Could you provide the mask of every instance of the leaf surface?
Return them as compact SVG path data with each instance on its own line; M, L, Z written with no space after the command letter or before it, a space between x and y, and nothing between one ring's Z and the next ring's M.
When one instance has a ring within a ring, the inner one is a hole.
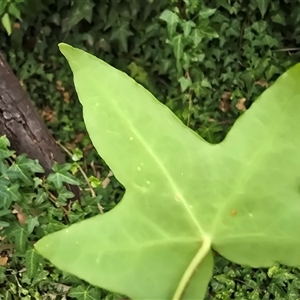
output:
M31 279L33 279L37 273L40 261L40 257L37 253L35 249L31 248L26 251L25 256L26 263L27 269L27 276Z
M300 156L298 152L300 148L300 84L300 65L295 66L277 80L236 122L223 142L216 145L209 144L180 122L171 111L154 98L149 92L126 75L93 56L62 43L59 48L68 60L73 72L76 89L82 105L86 126L95 147L113 171L116 177L126 187L126 192L120 204L110 212L87 220L45 237L36 244L36 249L58 267L100 287L126 295L133 299L202 299L213 270L212 248L234 262L255 267L266 267L278 262L291 266L299 265L300 234Z
M270 0L257 0L257 5L259 9L262 16L263 18L267 10L270 3Z

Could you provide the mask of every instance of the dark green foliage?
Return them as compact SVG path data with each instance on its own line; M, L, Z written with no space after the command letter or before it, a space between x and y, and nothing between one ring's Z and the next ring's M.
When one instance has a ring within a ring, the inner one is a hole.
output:
M55 270L36 253L32 246L40 237L62 228L67 224L71 224L92 215L99 214L103 210L107 211L115 204L111 200L108 206L104 197L104 188L100 186L93 190L86 187L87 191L83 190L81 201L69 201L74 195L65 188L64 183L80 184L84 189L87 184L83 184L81 176L74 177L69 171L72 164L66 164L62 166L57 165L53 167L53 173L45 178L42 167L36 161L29 159L24 155L17 157L8 149L9 141L4 137L0 137L0 150L2 154L0 164L1 199L0 204L0 236L1 240L0 247L0 265L4 265L0 269L0 299L5 294L4 299L60 299L67 294L76 299L100 299L101 292L96 288L87 285L79 280ZM101 294L105 298L105 293Z
M7 142L5 138L0 139L0 225L7 236L0 244L2 258L8 257L7 263L0 268L0 299L62 299L68 292L71 299L119 299L118 295L107 294L57 270L41 259L32 249L32 243L41 237L66 225L99 213L102 205L107 211L119 201L124 190L112 176L107 186L109 170L93 150L83 122L81 108L74 92L70 70L63 56L59 53L57 44L62 41L95 54L116 67L125 71L146 87L173 110L182 121L211 142L218 142L223 139L235 120L267 86L289 67L299 61L300 21L300 1L220 0L201 1L195 0L97 0L76 1L66 0L42 0L38 1L24 0L13 1L2 0L0 4L0 15L3 25L0 29L0 41L1 49L53 134L71 152L69 163L63 166L55 166L55 172L46 179L42 177L42 171L37 163L22 156L16 158L7 149ZM275 266L269 270L253 270L233 265L217 256L216 275L211 283L207 299L300 299L299 270ZM62 185L62 180L73 184L75 180L84 191L82 202L70 202L71 193ZM83 169L97 195L92 197L90 188L82 176L79 166ZM20 208L26 217L24 225L17 217ZM12 31L11 35L6 34L10 23Z

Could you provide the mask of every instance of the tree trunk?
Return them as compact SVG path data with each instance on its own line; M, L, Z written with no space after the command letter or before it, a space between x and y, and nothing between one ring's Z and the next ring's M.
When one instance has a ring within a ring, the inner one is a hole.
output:
M16 77L2 55L0 53L0 134L7 136L11 143L12 148L19 154L26 153L31 159L38 159L40 163L48 174L51 170L54 161L60 163L64 163L64 157L54 139L50 134L42 119L38 114Z
M61 164L65 162L65 158L42 119L38 114L32 103L8 64L0 52L0 135L6 135L11 143L11 148L15 150L17 154L27 154L28 157L32 159L38 159L40 164L44 169L47 176L50 173L54 162ZM74 187L72 190L78 196L79 189Z

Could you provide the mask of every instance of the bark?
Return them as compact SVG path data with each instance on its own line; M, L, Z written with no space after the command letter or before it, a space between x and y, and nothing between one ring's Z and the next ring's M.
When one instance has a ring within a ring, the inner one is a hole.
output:
M46 175L50 173L54 162L61 164L65 162L65 158L55 140L49 131L42 119L37 112L27 94L20 84L18 79L13 72L1 53L0 54L0 135L6 135L11 144L11 148L15 150L17 154L27 154L28 157L32 159L37 159L45 171ZM73 193L77 190L76 194L78 193L79 189L75 187L72 189Z

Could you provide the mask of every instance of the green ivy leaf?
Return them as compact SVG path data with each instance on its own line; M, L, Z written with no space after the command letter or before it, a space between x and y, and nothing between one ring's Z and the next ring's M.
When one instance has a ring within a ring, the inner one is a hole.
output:
M183 28L184 37L188 37L190 34L192 30L192 27L193 29L196 25L193 21L189 20L189 21L184 20L181 24L182 30Z
M213 15L214 15L214 14L216 11L216 9L213 9L205 7L206 8L201 8L201 10L199 12L199 16L204 19L206 19Z
M44 231L46 235L47 234L55 232L63 229L67 227L62 223L58 221L51 219L49 219L47 224L42 225L41 227Z
M169 37L173 37L174 33L175 34L177 26L180 21L179 16L175 13L169 10L164 10L160 16L160 19L166 22L167 24L167 26Z
M39 190L36 196L35 200L35 204L38 205L44 203L48 198L48 194L42 190Z
M80 160L81 158L82 160L83 155L82 151L79 149L77 148L73 150L72 160L75 162Z
M26 271L27 275L30 279L33 279L37 273L39 265L41 258L39 254L37 253L35 249L31 248L27 250L25 254L26 267Z
M10 147L10 143L6 136L1 136L0 139L0 158L1 162L2 160L11 156L14 154L14 151L8 150L8 147Z
M12 300L12 296L10 292L9 291L5 291L2 299L5 300Z
M27 230L28 234L31 234L33 232L34 228L39 226L39 222L38 217L36 217L28 216L26 219L25 223L26 223L28 227Z
M0 178L0 208L7 208L11 205L12 201L16 201L22 198L21 194L19 192L19 185L15 183L11 185L10 184L8 180L4 178Z
M21 16L20 11L17 5L13 3L9 3L8 10L9 14L10 14L19 20L22 21L22 20Z
M67 204L68 199L69 199L75 196L74 195L74 194L66 189L67 188L63 186L57 190L58 194L57 201L58 204L62 206Z
M84 1L75 1L69 13L67 18L62 21L62 28L63 32L69 31L74 26L84 19L88 22L90 23L92 20L93 12L93 8L95 5L92 0L86 0Z
M60 49L68 60L73 72L76 89L83 108L85 123L95 147L113 171L115 176L126 188L126 192L120 204L108 213L94 217L43 238L35 245L37 250L59 268L83 279L90 283L128 296L133 299L203 299L213 271L212 249L235 263L257 267L269 267L276 262L297 267L300 263L299 251L300 243L299 169L300 127L299 117L300 111L300 63L281 76L273 86L264 92L236 122L223 142L213 146L185 126L164 106L146 90L129 77L93 56L62 43Z
M32 177L26 165L20 164L19 164L17 160L9 169L9 171L14 173L16 177L23 181L24 184L29 185L33 184L34 182Z
M88 178L90 183L93 188L96 188L100 186L101 185L101 181L97 178L93 176L91 176Z
M27 246L27 242L28 234L27 230L25 226L18 224L20 223L15 223L10 230L7 231L7 236L13 238L15 242L16 250L20 253L25 253Z
M0 219L0 228L3 227L1 228L8 227L10 224L8 222L2 221Z
M67 183L73 185L77 185L79 184L75 177L73 176L69 173L68 172L72 165L70 164L65 164L61 166L55 163L53 167L53 171L56 173L52 173L48 175L47 180L48 182L52 182L56 188L57 189L59 189L63 187L63 183Z
M29 158L24 154L17 156L16 162L20 169L26 170L27 169L33 173L44 173L44 170L38 162L39 161L35 160Z
M184 51L183 38L181 34L179 34L173 38L171 42L173 49L174 55L176 59L176 63L178 72L180 72L182 68L182 66L180 62L182 57L184 53Z
M129 27L129 23L124 21L118 26L120 27L115 28L111 36L111 41L117 41L119 44L122 50L127 53L128 51L128 38L133 35L133 34Z
M12 32L12 28L9 14L7 13L6 13L2 16L1 20L2 24L6 31L9 36L10 36Z
M0 210L0 217L7 215L11 213L11 210L7 209L2 209L4 210Z
M183 76L178 80L181 86L181 92L185 92L187 89L188 88L192 85L191 79L189 78L187 78Z
M270 3L270 0L255 0L257 1L257 5L262 16L263 18L267 10Z
M70 298L74 298L80 300L99 300L101 297L100 292L95 289L96 288L91 288L90 286L86 288L81 285L80 285L75 288L73 288L69 291L68 295Z
M130 71L130 73L131 77L138 81L140 83L141 83L146 86L149 84L149 80L147 72L142 67L138 66L135 62L131 62L128 66L128 68Z

